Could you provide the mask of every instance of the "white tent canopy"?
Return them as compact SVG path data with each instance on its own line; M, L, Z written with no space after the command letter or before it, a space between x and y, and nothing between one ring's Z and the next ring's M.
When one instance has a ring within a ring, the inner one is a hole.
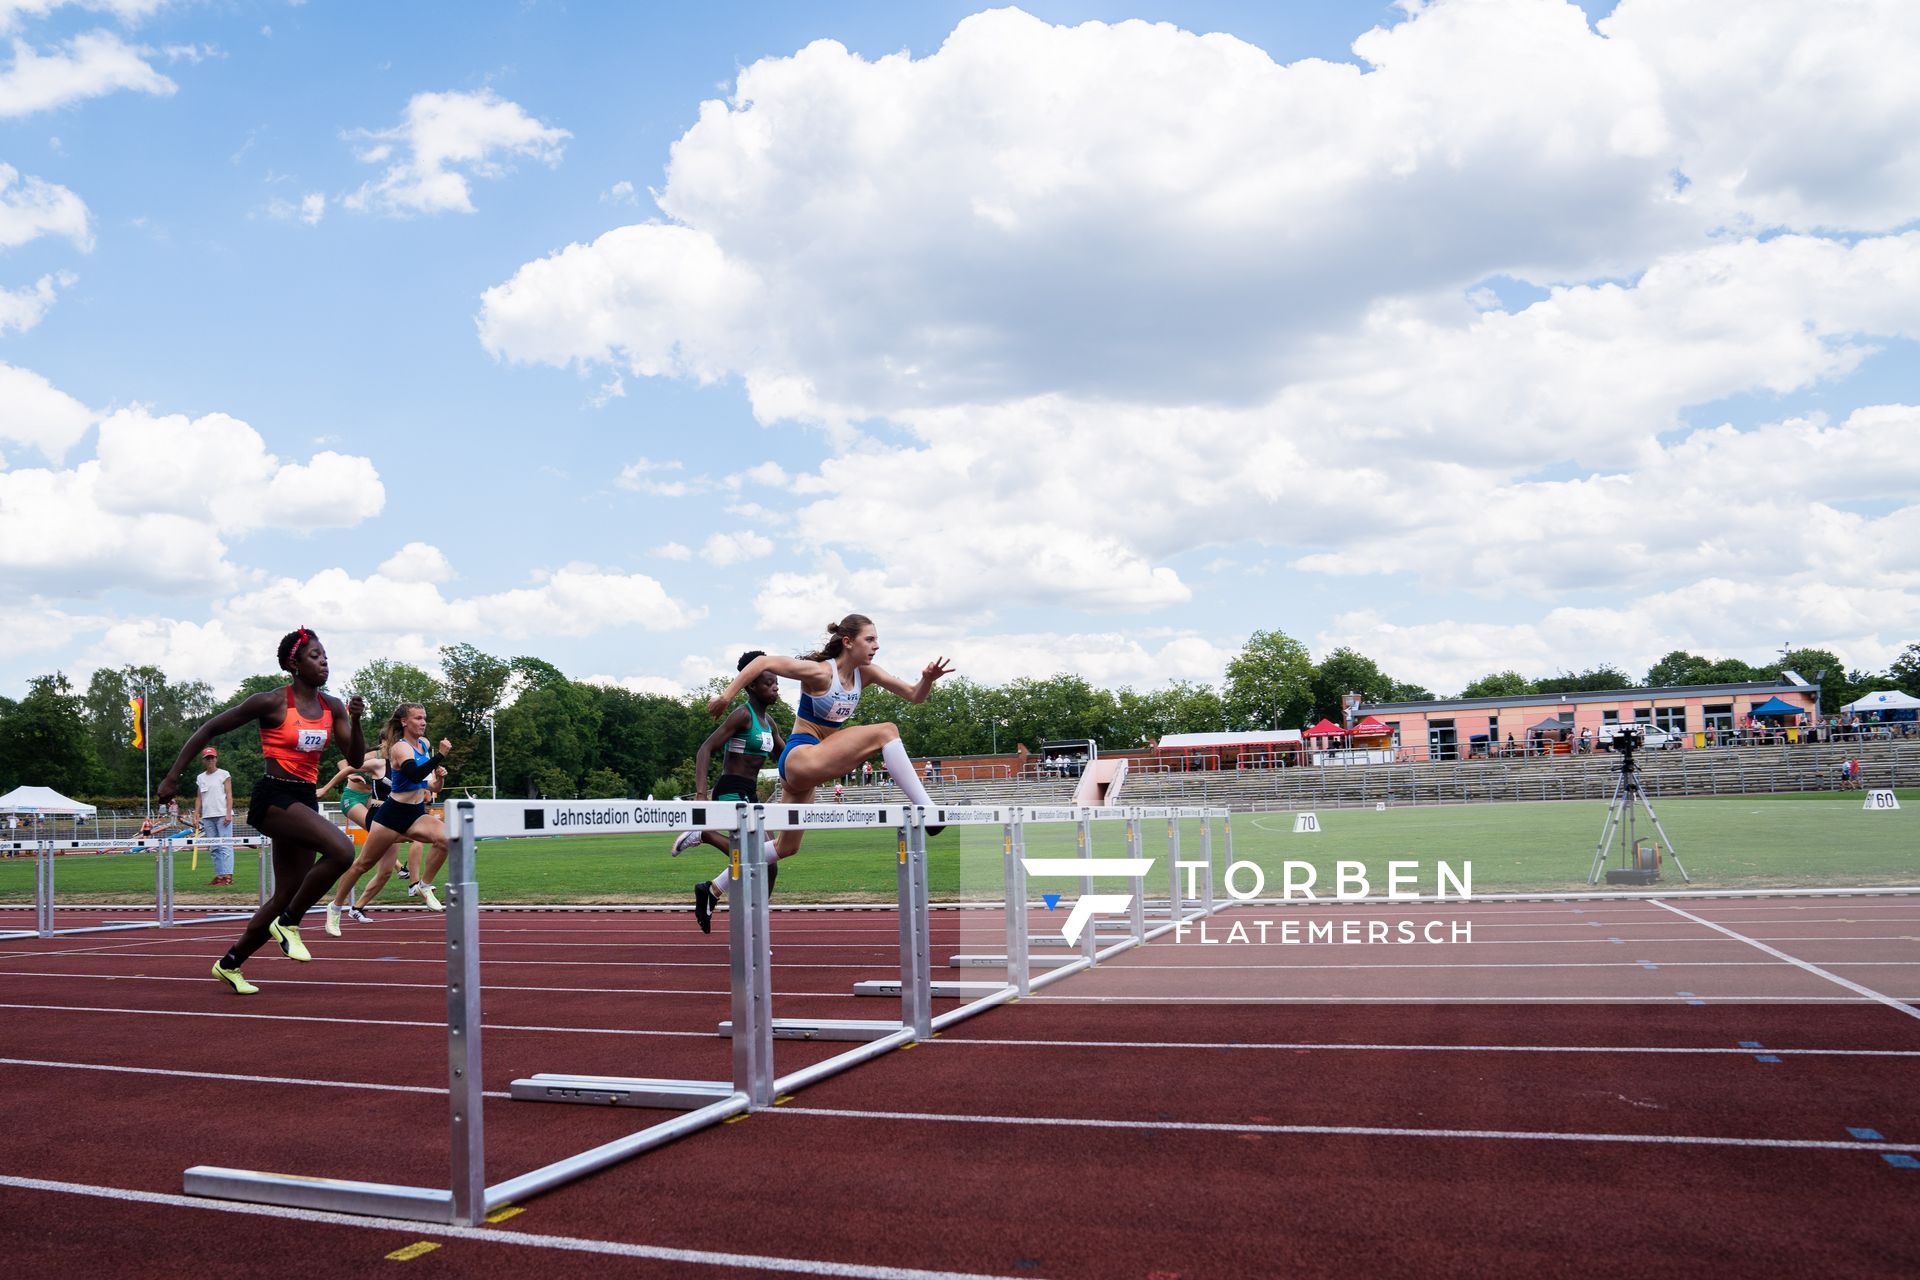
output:
M70 799L49 788L22 785L0 797L0 814L28 814L54 816L92 817L96 812L95 806Z
M1920 699L1896 690L1873 692L1844 706L1841 710L1858 714L1863 712L1920 709Z

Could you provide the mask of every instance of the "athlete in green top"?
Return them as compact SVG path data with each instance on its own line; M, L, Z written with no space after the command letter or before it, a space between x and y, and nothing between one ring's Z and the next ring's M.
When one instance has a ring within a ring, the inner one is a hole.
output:
M696 799L708 801L711 754L724 741L722 776L710 795L715 802L758 803L758 773L769 759L778 759L784 740L769 711L780 700L778 677L768 671L745 688L746 700L732 709L696 752ZM723 831L687 831L676 839L672 851L675 857L699 844L707 843L731 858L734 843ZM704 911L696 904L696 917L704 931L711 931L711 899L706 900ZM737 669L743 669L763 652L753 650L740 656ZM777 874L777 864L769 868L769 885Z

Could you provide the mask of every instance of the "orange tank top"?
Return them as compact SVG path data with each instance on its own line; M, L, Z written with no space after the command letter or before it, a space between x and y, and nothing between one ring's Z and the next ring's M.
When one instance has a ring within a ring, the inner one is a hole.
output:
M332 737L332 710L323 697L320 717L309 719L300 713L296 702L293 685L286 686L287 710L285 718L279 726L268 727L263 723L260 730L262 752L267 760L277 764L294 778L311 783L317 782L320 756Z

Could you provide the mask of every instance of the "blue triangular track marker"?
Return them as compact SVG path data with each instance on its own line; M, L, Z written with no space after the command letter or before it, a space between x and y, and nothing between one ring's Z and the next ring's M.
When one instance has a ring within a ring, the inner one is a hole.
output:
M1061 898L1061 894L1045 894L1043 897L1049 911L1055 910Z

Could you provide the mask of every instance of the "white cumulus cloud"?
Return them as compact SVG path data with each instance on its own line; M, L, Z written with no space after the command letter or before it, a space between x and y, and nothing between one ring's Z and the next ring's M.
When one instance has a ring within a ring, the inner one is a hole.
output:
M159 591L228 589L239 573L227 559L228 540L266 528L294 531L346 527L376 515L384 506L384 490L369 459L322 451L305 462L285 461L270 453L254 427L224 414L154 416L142 407L113 412L99 421L94 455L69 468L57 466L0 470L0 584L78 596L115 586ZM92 413L29 371L0 367L0 389L18 389L32 407L24 417L0 416L0 437L31 443L56 462L93 421Z
M357 153L362 162L386 165L384 172L344 199L347 209L403 216L449 212L472 213L471 179L496 179L509 173L513 159L529 159L552 166L558 164L570 133L531 117L519 104L499 98L488 89L475 92L419 93L410 99L399 125L379 131L358 131L349 137L365 143Z
M767 556L772 553L774 546L771 540L750 530L712 534L702 545L700 556L710 564L722 567Z
M47 234L64 236L82 251L91 250L93 243L89 212L84 202L69 189L33 176L22 178L12 166L0 162L0 248L13 248Z
M152 51L128 43L109 31L97 30L75 36L47 53L18 38L11 40L12 60L0 68L0 118L20 117L124 90L168 97L176 91L176 84L145 61Z
M0 288L0 336L10 332L24 332L35 327L52 307L56 299L56 286L69 287L78 280L70 273L43 275L34 285L10 290Z

